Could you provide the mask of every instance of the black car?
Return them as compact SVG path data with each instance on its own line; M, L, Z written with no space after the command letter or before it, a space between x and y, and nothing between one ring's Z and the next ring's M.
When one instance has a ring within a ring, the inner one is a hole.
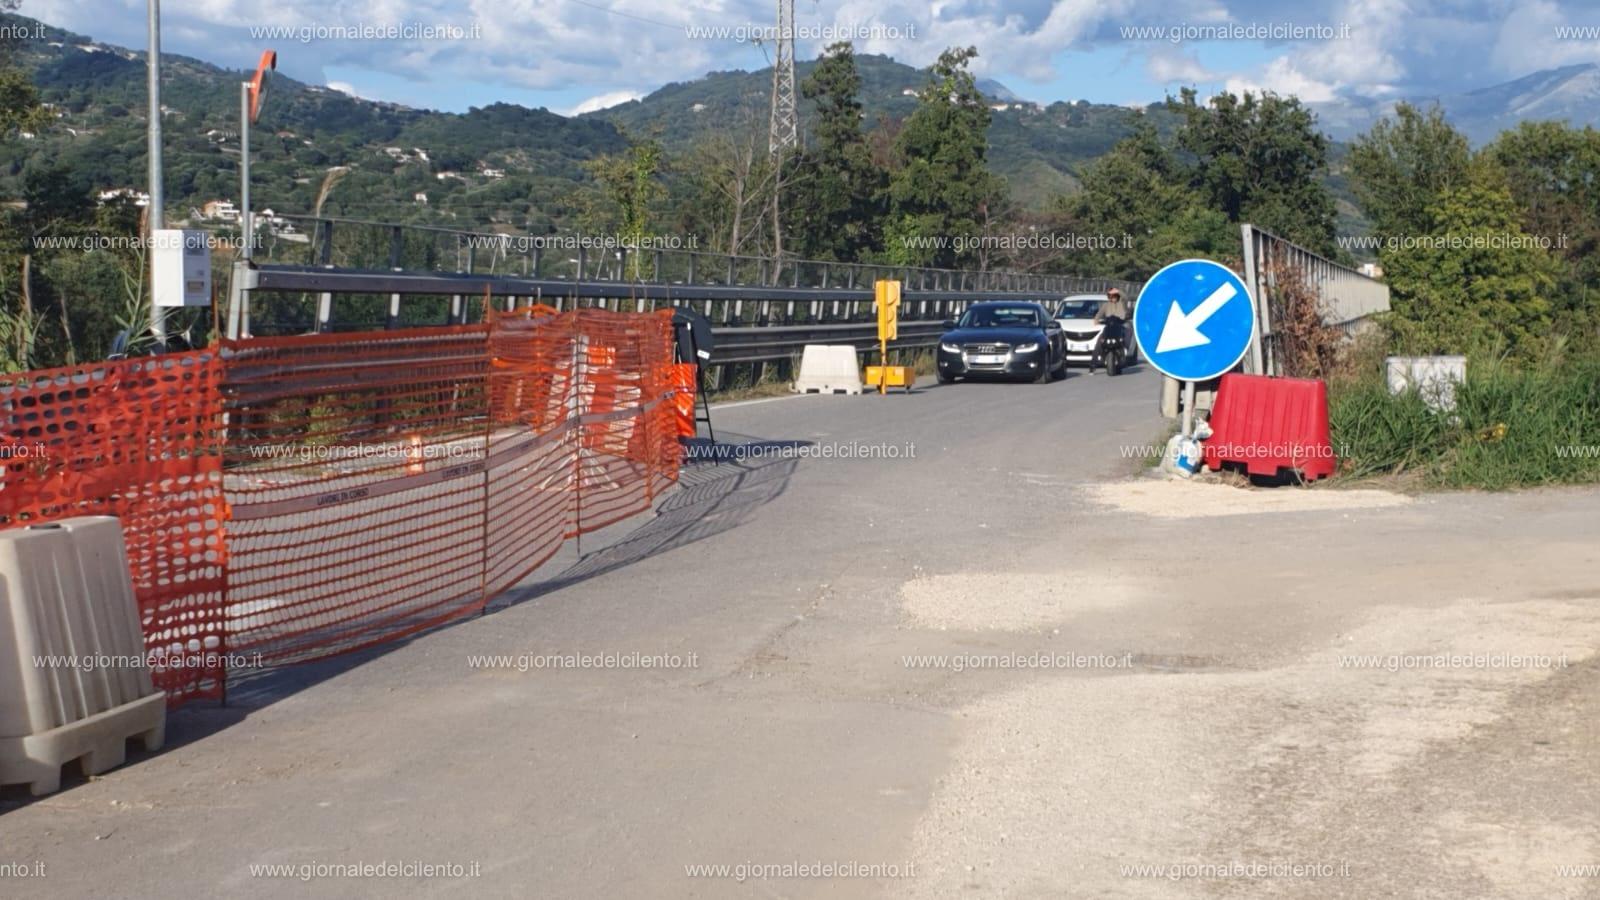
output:
M989 376L1029 378L1041 384L1066 373L1065 344L1061 327L1043 306L1037 303L1013 301L984 301L970 306L957 321L944 323L947 331L941 338L937 358L937 376L940 383L949 383L960 377Z

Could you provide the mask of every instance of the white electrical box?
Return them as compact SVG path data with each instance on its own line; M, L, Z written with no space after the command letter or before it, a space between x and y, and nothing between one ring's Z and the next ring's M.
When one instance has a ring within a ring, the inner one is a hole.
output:
M200 230L162 229L154 232L150 251L152 259L153 301L156 307L210 306L212 293L209 233Z

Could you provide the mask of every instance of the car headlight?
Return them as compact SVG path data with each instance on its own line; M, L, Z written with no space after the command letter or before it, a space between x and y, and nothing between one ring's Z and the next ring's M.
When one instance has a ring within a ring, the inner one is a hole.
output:
M1020 353L1028 353L1036 351L1039 349L1039 344L1034 342L1017 345L1014 349L1015 352Z
M960 349L958 345L941 342L940 347L941 350L952 353L960 353Z

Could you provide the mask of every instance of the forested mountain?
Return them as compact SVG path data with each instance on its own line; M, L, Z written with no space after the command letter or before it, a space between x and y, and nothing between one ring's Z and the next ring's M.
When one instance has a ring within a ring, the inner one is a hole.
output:
M623 148L627 141L605 121L572 118L502 103L456 115L360 99L274 74L261 118L253 134L253 189L256 206L284 212L310 211L331 168L350 167L326 199L327 212L388 221L452 220L464 225L500 222L534 228L561 220L583 174L582 161ZM0 190L17 197L19 180L26 167L53 166L64 170L76 190L92 192L145 185L145 55L46 27L44 39L22 44L15 57L57 116L55 127L0 147ZM250 74L175 55L163 55L164 171L169 212L180 217L209 200L238 197L238 84Z
M997 82L980 80L979 86L989 98L992 112L989 134L991 165L1011 183L1013 195L1039 205L1055 194L1075 189L1083 166L1131 134L1141 117L1152 116L1165 133L1176 122L1159 103L1146 110L1077 101L1041 105L1022 101ZM709 132L755 128L765 133L772 76L770 69L753 72L737 71L715 72L694 81L669 84L638 100L585 115L580 118L615 122L635 134L656 134L669 149L684 148ZM856 60L862 83L863 128L869 129L905 119L916 107L915 92L926 83L928 73L880 55L857 55ZM818 65L815 60L796 63L796 77L803 81ZM802 123L814 122L815 104L801 100Z
M310 210L330 168L351 167L326 200L325 211L364 218L511 225L539 230L569 222L585 161L623 148L629 136L656 137L670 153L683 153L706 135L749 127L765 133L770 71L713 73L692 82L668 84L640 101L576 117L502 103L456 115L364 100L274 73L265 110L255 132L254 191L257 205L292 212ZM144 185L145 55L44 25L44 38L23 43L16 58L58 114L57 128L0 149L0 186L13 196L24 166L55 162L86 192ZM1075 189L1083 166L1131 133L1142 113L1122 107L1063 101L1043 106L1018 101L1000 84L983 82L994 108L989 131L991 165L1029 205L1042 205L1055 194ZM163 70L166 192L172 214L179 216L209 200L235 198L238 191L238 82L250 74L168 53ZM911 113L927 73L881 56L861 56L863 128L892 127ZM1158 104L1148 113L1166 129L1172 119ZM816 64L807 60L796 67L802 81ZM12 16L6 19L32 27L34 20Z

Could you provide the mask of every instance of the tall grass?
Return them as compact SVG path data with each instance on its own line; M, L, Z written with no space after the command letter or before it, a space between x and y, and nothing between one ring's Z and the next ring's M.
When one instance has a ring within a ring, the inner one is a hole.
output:
M1547 484L1600 482L1600 358L1569 359L1557 351L1539 363L1514 365L1502 358L1469 360L1467 382L1457 387L1455 411L1433 413L1415 391L1390 397L1380 367L1363 361L1354 372L1330 382L1330 422L1334 443L1344 460L1343 471L1348 476L1412 475L1433 486L1498 490Z

